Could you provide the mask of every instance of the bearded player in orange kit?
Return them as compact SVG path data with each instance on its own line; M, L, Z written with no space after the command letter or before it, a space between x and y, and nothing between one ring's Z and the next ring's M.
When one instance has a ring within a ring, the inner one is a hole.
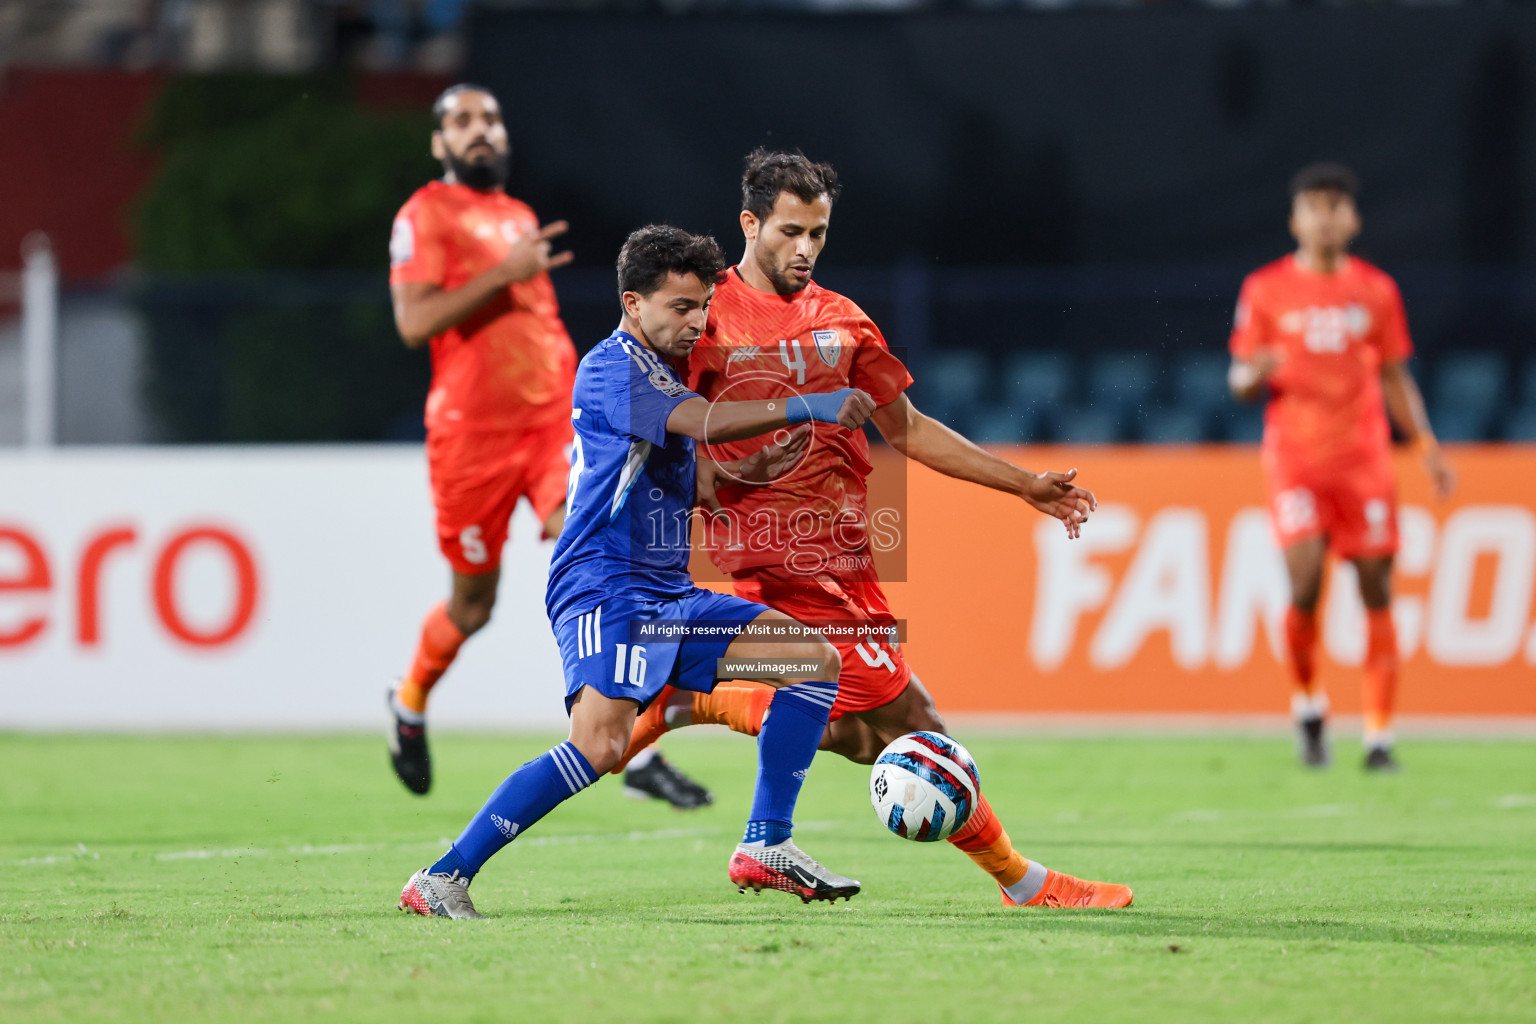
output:
M1287 564L1292 593L1285 626L1301 760L1309 766L1324 767L1330 759L1325 732L1328 699L1315 680L1316 613L1328 551L1354 563L1367 616L1367 642L1363 692L1365 769L1395 771L1391 725L1398 668L1398 650L1390 603L1391 566L1398 547L1397 504L1388 416L1418 451L1441 499L1450 495L1456 481L1435 440L1418 389L1405 363L1413 351L1400 292L1389 275L1347 252L1360 229L1355 174L1338 164L1315 164L1301 170L1292 182L1290 227L1299 248L1253 273L1243 283L1231 338L1230 387L1236 397L1249 402L1268 394L1262 456L1273 526Z
M879 406L871 419L896 450L933 470L1017 496L1040 511L1062 520L1073 537L1096 503L1092 494L1073 485L1074 472L1037 475L990 454L912 406L905 393L912 380L875 325L855 303L811 281L840 189L833 169L798 154L759 150L747 157L740 220L746 242L745 255L717 286L705 336L689 358L687 384L709 400L775 399L829 388L854 387L866 391ZM735 459L756 457L754 445L714 445L699 463L699 501L718 512L704 527L713 561L733 578L737 595L764 603L807 623L858 624L869 628L864 638L832 637L844 665L839 692L821 747L869 765L890 741L915 730L946 732L945 723L891 636L893 617L878 583L869 542L866 479L871 469L868 441L862 432L818 426L802 463L767 486L745 485L728 472ZM997 881L1005 906L1120 907L1131 903L1132 891L1123 885L1082 881L1020 856L983 795L968 822L949 839ZM639 750L669 728L714 722L756 736L772 690L720 686L710 695L665 694L638 720L629 751Z
M432 154L444 164L445 177L418 190L396 216L390 241L391 287L397 329L408 347L431 346L433 378L426 405L427 452L440 549L452 568L451 597L428 612L410 669L390 695L389 753L395 772L409 790L424 795L431 786L431 764L424 726L428 695L456 657L464 641L488 623L495 602L510 517L519 501L527 499L549 540L559 535L564 517L576 352L563 324L549 271L571 262L570 252L552 254L552 240L568 230L564 220L542 227L530 207L504 192L511 148L498 101L487 89L462 83L443 92L433 105ZM651 750L629 767L625 792L662 799L684 810L711 803L711 796Z

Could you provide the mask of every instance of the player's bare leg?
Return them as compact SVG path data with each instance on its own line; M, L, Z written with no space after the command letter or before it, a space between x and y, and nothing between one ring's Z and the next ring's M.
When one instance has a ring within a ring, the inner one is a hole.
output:
M496 599L500 575L499 566L484 573L470 574L453 571L449 601L434 607L426 617L411 668L387 698L392 720L387 737L392 766L404 785L412 792L423 796L431 787L431 760L426 738L425 717L428 695L452 663L464 642L489 622Z
M983 793L969 821L948 840L997 881L1004 906L1083 907L1126 907L1132 902L1133 892L1124 885L1086 881L1047 868L1015 851L1009 835L995 815ZM932 731L947 735L947 727L928 691L915 675L896 699L880 707L843 716L860 720L878 737L880 749L903 734L916 731ZM850 733L847 740L857 742L860 755L868 748L868 741Z
M1292 598L1286 614L1285 627L1288 662L1294 684L1291 705L1297 733L1298 757L1309 767L1326 767L1331 760L1326 734L1326 720L1329 707L1326 694L1317 684L1315 676L1315 654L1317 642L1316 610L1321 596L1324 568L1326 563L1327 541L1322 535L1298 540L1284 550Z
M871 727L855 715L845 715L830 723L824 735L820 749L840 755L855 763L872 766L887 743Z
M1367 612L1368 637L1363 688L1365 767L1373 771L1395 771L1400 767L1393 755L1392 716L1394 708L1399 659L1395 627L1391 612L1391 576L1393 559L1389 556L1354 559L1361 596Z
M967 826L949 839L998 882L1005 906L1122 907L1131 903L1132 891L1125 886L1080 880L1026 859L1014 850L1010 839L983 794ZM933 731L947 735L947 728L927 690L915 676L895 700L872 711L849 713L828 725L819 748L839 754L859 764L873 764L889 741L912 731ZM657 715L654 720L675 729L690 724L725 724L737 732L757 736L764 715L760 708L753 717L753 690L739 687L718 687L709 702L684 703L679 694L671 705L673 716ZM718 708L738 703L745 714L728 719L718 714ZM701 719L698 712L708 705L710 717ZM632 752L641 735L631 741Z
M1013 847L1011 840L983 794L969 822L949 840L998 882L1005 906L1090 907L1120 907L1130 905L1133 893L1126 886L1080 880L1024 858ZM913 731L930 731L948 735L947 727L928 691L915 676L896 699L878 708L847 714L829 725L821 747L861 764L874 764L880 752L894 739Z

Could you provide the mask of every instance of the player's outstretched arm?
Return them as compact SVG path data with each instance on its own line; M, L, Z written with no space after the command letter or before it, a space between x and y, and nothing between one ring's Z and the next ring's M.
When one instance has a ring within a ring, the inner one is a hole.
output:
M867 393L857 389L846 388L832 392L761 401L711 402L701 397L687 399L676 406L668 417L666 428L669 433L677 433L711 444L747 439L779 428L812 421L838 425L850 430L862 427L874 410L874 402Z
M558 221L518 240L502 261L455 289L444 289L430 282L410 281L394 284L391 288L394 315L398 333L408 348L419 348L434 337L462 323L495 295L512 284L527 280L543 272L569 263L574 257L569 251L551 254L552 239L568 230L568 222Z
M1410 443L1416 447L1441 499L1449 497L1455 488L1456 474L1445 460L1428 420L1423 398L1405 362L1384 363L1381 372L1383 394L1388 412L1393 422Z
M1097 501L1092 493L1073 484L1077 472L1036 474L987 452L951 428L919 411L903 393L895 401L876 410L871 418L886 440L904 455L940 473L1017 496L1040 511L1062 520L1070 537L1076 537Z

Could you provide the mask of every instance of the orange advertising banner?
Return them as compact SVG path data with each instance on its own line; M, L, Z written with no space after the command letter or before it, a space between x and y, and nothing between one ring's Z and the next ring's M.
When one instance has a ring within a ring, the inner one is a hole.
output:
M906 658L946 712L1244 713L1285 711L1289 692L1280 644L1289 584L1269 526L1257 449L1237 446L1202 447L1033 447L1001 450L1004 457L1035 470L1079 468L1079 482L1097 494L1100 508L1074 542L1060 526L1019 501L915 466L879 465L875 474L905 472L904 579L885 586L895 615L907 622ZM1536 715L1536 630L1533 626L1536 551L1536 447L1454 447L1448 452L1461 481L1453 499L1437 502L1417 461L1405 452L1398 461L1401 549L1396 566L1393 607L1403 662L1398 704L1404 713L1436 715ZM1351 565L1332 564L1320 618L1320 678L1338 711L1358 710L1365 617Z

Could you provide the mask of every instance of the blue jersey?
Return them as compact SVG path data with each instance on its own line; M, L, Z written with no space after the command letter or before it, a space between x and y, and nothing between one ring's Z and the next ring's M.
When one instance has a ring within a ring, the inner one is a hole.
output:
M618 330L581 359L573 392L574 439L564 524L551 564L545 605L554 626L614 598L640 603L678 599L691 593L689 519L695 500L695 441L691 438L666 432L666 421L675 407L697 395L682 385L662 358L628 334Z

